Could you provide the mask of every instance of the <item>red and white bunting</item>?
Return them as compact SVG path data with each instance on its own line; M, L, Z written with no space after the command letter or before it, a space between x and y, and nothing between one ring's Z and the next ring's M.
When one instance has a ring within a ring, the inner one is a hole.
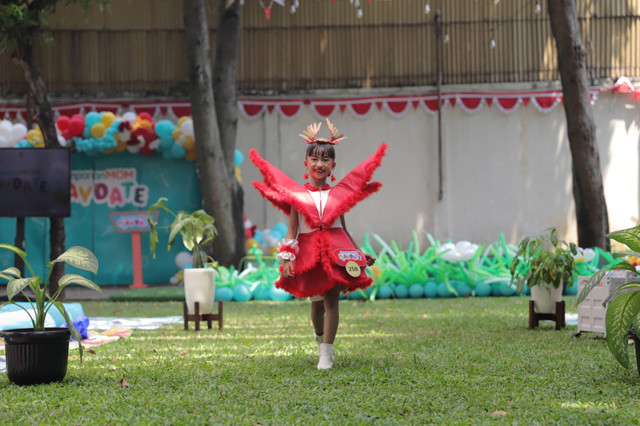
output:
M242 98L237 101L241 115L247 119L257 119L263 115L276 113L286 119L296 119L306 106L320 119L329 118L337 114L343 114L347 111L357 118L365 119L377 110L383 110L392 117L403 117L408 111L420 108L432 116L438 113L438 99L436 94L419 95L363 97L358 98L310 99L272 99ZM510 114L516 111L522 106L526 107L531 103L539 112L548 113L562 102L562 90L547 90L543 91L497 92L446 92L441 94L441 105L443 109L459 107L467 113L476 113L484 107L495 107L504 114ZM85 114L91 111L110 111L119 116L131 110L137 114L145 112L151 115L155 121L162 119L168 119L176 121L181 117L191 115L191 107L189 101L177 102L159 102L122 103L104 102L83 102L52 105L55 116L79 114ZM612 87L596 88L590 89L591 101L595 102L600 91L616 92L621 94L632 93L635 102L640 98L640 88L635 88L628 78L622 77ZM25 105L0 106L0 119L25 122L27 117Z

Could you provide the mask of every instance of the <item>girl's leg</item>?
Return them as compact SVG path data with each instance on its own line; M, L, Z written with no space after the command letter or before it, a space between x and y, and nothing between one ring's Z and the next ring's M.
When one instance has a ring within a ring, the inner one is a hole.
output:
M335 287L324 294L324 309L325 313L324 324L324 337L323 342L326 344L333 344L337 331L339 323L339 297L342 289L339 287Z
M311 320L314 328L315 334L319 336L323 335L324 331L325 311L324 304L324 300L320 300L311 302Z

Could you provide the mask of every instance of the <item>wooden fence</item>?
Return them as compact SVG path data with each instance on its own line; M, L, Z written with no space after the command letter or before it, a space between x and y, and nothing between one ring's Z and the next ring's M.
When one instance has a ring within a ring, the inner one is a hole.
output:
M436 10L441 12L443 84L462 84L544 82L557 80L555 47L547 16L546 0L362 0L362 18L358 17L357 9L347 0L303 0L295 13L290 13L290 0L282 7L272 2L270 21L257 0L246 0L242 10L242 31L237 85L243 93L288 92L332 88L363 88L434 85L436 81ZM58 95L107 96L133 94L180 96L186 95L186 60L181 0L137 0L128 2L114 0L110 11L90 10L86 18L77 7L61 8L49 24L55 43L37 49L37 61L50 92ZM622 76L640 77L640 0L577 0L583 43L588 52L587 65L590 78L594 81ZM0 96L24 95L26 88L21 70L4 54L0 59ZM212 1L208 12L212 50L215 45L218 1ZM431 13L425 13L428 4Z

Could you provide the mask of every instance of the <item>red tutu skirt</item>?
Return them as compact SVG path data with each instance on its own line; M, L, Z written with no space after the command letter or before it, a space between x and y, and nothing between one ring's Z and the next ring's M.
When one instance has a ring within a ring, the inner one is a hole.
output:
M364 254L355 248L343 228L323 228L310 233L299 234L297 238L299 246L299 252L293 263L294 276L290 278L281 277L274 285L284 290L299 298L304 298L316 295L323 295L327 291L337 286L343 288L345 293L369 287L373 281L365 272L365 266L361 266L360 276L355 277L347 273L344 260L339 256L339 252L357 252L364 260ZM357 261L362 265L364 261Z

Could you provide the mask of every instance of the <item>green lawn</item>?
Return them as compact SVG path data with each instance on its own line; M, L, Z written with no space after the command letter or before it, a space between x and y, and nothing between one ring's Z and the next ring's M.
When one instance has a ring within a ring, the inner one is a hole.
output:
M126 424L328 424L493 423L636 424L640 418L640 380L633 359L631 371L621 369L607 350L605 341L588 334L574 339L575 326L556 332L552 322L544 322L538 330L528 330L528 297L504 298L430 299L383 300L372 302L341 300L341 325L336 343L336 362L332 370L317 371L317 348L313 341L307 302L271 302L225 303L225 330L184 331L180 323L152 331L135 330L130 338L95 348L95 354L87 353L81 365L74 350L64 383L20 388L9 383L5 375L0 375L0 417L3 423ZM182 315L181 302L83 302L86 316L155 316ZM567 310L575 313L575 297L567 297Z

